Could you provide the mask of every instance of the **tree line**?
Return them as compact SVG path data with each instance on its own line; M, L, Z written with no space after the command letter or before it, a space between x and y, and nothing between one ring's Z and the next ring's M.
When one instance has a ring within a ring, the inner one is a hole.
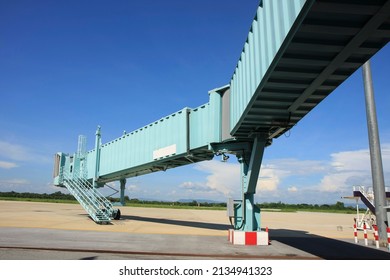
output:
M342 202L339 201L334 204L308 204L304 203L296 204L288 204L280 201L278 202L271 202L257 203L256 205L261 209L299 210L349 210L354 211L355 207L351 206L347 206ZM195 200L186 202L180 201L164 201L142 200L125 196L125 204L148 205L159 205L174 206L178 207L182 206L205 207L215 207L226 208L228 203L222 202L215 202L199 201ZM65 194L59 191L50 194L44 193L43 194L37 193L24 192L22 193L12 191L10 192L0 192L0 197L7 198L37 199L67 200L72 201L77 200L70 194ZM119 198L108 197L111 202L119 202Z
M19 198L40 199L44 199L65 200L77 200L70 194L65 194L59 191L49 194L45 193L41 194L39 193L23 192L21 193L12 191L10 192L0 192L0 197L9 198Z

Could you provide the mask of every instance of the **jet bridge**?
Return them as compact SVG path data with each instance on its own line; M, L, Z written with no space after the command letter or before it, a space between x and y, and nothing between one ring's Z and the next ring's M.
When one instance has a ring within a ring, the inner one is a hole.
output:
M75 195L75 192L82 193L87 191L91 188L103 187L107 182L119 181L121 185L121 201L123 201L125 183L127 178L143 175L154 172L161 171L202 161L210 160L215 156L211 143L221 143L222 135L222 97L230 87L226 86L209 92L209 102L194 109L185 108L129 133L125 133L120 137L106 143L102 144L101 139L101 130L99 126L96 132L95 149L88 151L83 151L84 144L79 141L78 152L72 155L57 153L55 157L54 185L68 188L76 198L89 195ZM74 181L82 182L84 186L90 185L90 187L76 189ZM119 218L120 214L114 210L110 210L111 216ZM90 203L84 199L80 203L87 209ZM95 209L90 210L93 214Z
M159 171L165 171L169 169L201 161L213 159L214 153L210 147L211 143L221 143L221 95L220 91L211 91L209 102L194 109L185 108L129 133L125 133L120 137L106 143L102 144L100 127L96 133L96 144L94 149L81 155L75 154L71 156L57 153L58 161L65 170L80 170L87 180L94 181L97 187L105 183ZM54 178L56 186L62 184L59 171Z
M123 190L126 178L164 170L213 158L215 154L235 154L241 165L241 182L242 198L234 201L234 230L253 233L261 229L259 210L253 203L264 150L272 141L290 129L377 52L388 43L390 36L390 0L262 0L259 4L238 62L228 85L209 92L209 102L197 108L186 108L102 145L100 128L96 133L95 150L68 155L60 152L56 154L54 181L55 185L76 189L74 185L84 185L79 191L87 193L81 201L88 206L88 199L94 195L88 190L97 188L108 182L119 180ZM110 217L119 218L117 210L107 210ZM100 204L97 209L106 207Z

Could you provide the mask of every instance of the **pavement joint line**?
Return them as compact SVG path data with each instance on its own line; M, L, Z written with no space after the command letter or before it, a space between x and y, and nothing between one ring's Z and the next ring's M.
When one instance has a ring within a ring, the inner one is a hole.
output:
M178 253L166 253L156 252L134 251L108 250L88 249L51 248L41 247L35 247L13 246L0 246L0 249L9 249L32 250L54 251L69 252L77 252L109 254L115 254L136 255L155 256L188 257L211 258L234 259L255 259L278 260L323 260L318 257L306 257L288 254L283 256L261 255L233 255L211 254L200 254Z
M91 231L89 232L108 233L121 233L134 234L155 235L163 235L184 236L200 236L219 237L223 237L227 236L227 233L215 234L194 233L190 234L186 233L176 233L158 232L140 231L136 232L128 231L108 231L92 229L88 228L84 229L78 228L58 228L52 227L30 226L16 226L0 225L0 230L1 232L1 228L10 228L31 229L46 229L50 230L67 231L80 231L84 232Z

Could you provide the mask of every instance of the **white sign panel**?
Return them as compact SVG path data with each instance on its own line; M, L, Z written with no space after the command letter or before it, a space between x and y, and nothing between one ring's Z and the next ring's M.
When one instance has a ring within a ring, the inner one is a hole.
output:
M154 160L162 158L176 154L176 149L177 151L176 144L174 144L163 148L158 149L153 151L153 158Z

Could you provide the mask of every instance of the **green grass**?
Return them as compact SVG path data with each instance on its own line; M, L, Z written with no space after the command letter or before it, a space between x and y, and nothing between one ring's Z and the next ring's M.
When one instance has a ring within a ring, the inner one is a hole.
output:
M202 206L198 207L198 206L175 205L174 204L173 202L172 205L165 204L135 203L128 203L124 206L126 207L130 207L149 208L159 208L182 209L191 209L208 210L206 209L213 210L226 210L226 208L224 207L212 207L214 206L206 207ZM30 198L10 197L0 197L0 200L11 201L19 201L36 202L59 203L77 204L79 203L75 200L53 199Z
M163 203L165 204L151 203L127 203L125 207L151 208L177 209L207 210L221 210L226 211L226 207L216 206L197 206L181 205L173 203L171 204ZM291 207L287 208L280 208L282 209L272 208L274 209L261 208L261 212L283 212L292 213L301 211L302 212L308 212L329 213L352 214L356 213L356 211L349 209L339 209L341 210L333 209L328 209L298 208ZM54 203L59 203L78 204L77 200L54 199L46 198L48 199L38 198L32 198L10 197L0 197L0 200L13 201L41 202Z
M226 211L226 207L214 206L194 206L180 205L176 205L173 203L169 205L165 204L133 203L126 203L126 207L151 208L155 208L176 209L181 209L204 210L221 210ZM272 209L262 208L260 212L281 212L285 213L304 212L309 212L328 213L355 214L355 211L344 209L346 210L336 210L328 209L330 210L316 209L289 208L279 209Z
M11 201L20 201L35 202L60 203L77 204L79 203L75 200L71 200L55 199L50 199L32 198L28 198L10 197L0 197L0 200Z
M226 207L214 206L196 206L180 205L176 205L173 203L168 205L166 204L154 204L144 203L146 204L140 203L128 203L127 202L126 207L130 207L149 208L158 208L177 209L184 209L203 210L226 210Z

